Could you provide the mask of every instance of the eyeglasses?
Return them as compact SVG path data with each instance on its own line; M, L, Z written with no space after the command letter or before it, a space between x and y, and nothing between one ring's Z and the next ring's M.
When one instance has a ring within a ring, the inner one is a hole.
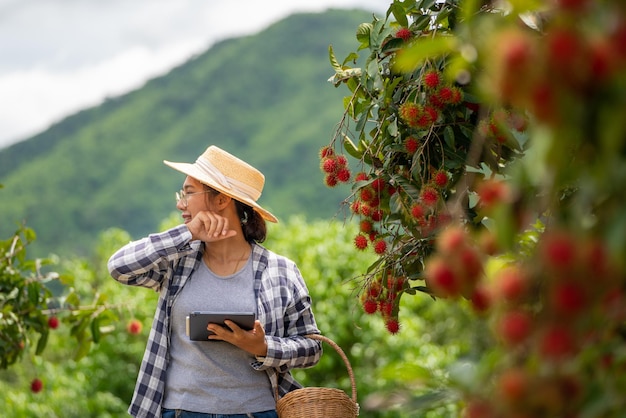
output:
M182 201L183 206L186 208L188 205L188 197L193 195L200 194L209 193L213 191L211 190L207 190L199 192L190 193L186 193L185 191L181 189L181 190L175 193L177 203Z

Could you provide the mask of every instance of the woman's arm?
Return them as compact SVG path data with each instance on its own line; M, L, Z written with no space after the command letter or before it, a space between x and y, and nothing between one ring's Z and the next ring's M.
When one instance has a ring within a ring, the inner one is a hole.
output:
M131 242L120 249L111 256L108 262L108 269L113 278L123 284L151 288L158 291L165 277L168 277L174 261L193 251L190 245L191 234L185 225L181 225L164 232L150 235L140 240Z

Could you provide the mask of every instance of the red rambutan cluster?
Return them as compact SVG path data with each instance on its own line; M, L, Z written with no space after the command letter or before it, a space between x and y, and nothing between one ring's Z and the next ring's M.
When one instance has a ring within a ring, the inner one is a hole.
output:
M348 161L344 155L337 155L331 147L327 146L320 149L320 168L325 175L325 184L329 187L334 187L339 183L347 183L350 179L351 173L348 167Z

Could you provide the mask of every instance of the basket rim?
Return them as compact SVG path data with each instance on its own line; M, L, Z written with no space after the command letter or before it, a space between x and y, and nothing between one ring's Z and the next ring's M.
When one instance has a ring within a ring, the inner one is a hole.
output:
M347 369L351 384L351 395L350 399L357 405L357 391L355 378L352 367L346 355L339 345L329 338L323 335L319 334L309 334L304 336L305 337L310 339L317 340L324 342L328 344L339 354L343 361ZM278 395L278 388L276 386L275 393L277 400L283 399ZM288 393L296 392L297 390L293 391ZM301 389L307 389L306 387ZM317 388L320 389L325 389L323 388ZM340 389L336 389L340 391Z

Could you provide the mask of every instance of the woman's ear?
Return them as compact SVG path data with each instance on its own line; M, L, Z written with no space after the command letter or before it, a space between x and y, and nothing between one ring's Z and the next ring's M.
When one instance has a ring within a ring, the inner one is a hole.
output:
M221 210L228 206L233 199L229 196L226 195L222 193L220 193L216 198L218 206Z

